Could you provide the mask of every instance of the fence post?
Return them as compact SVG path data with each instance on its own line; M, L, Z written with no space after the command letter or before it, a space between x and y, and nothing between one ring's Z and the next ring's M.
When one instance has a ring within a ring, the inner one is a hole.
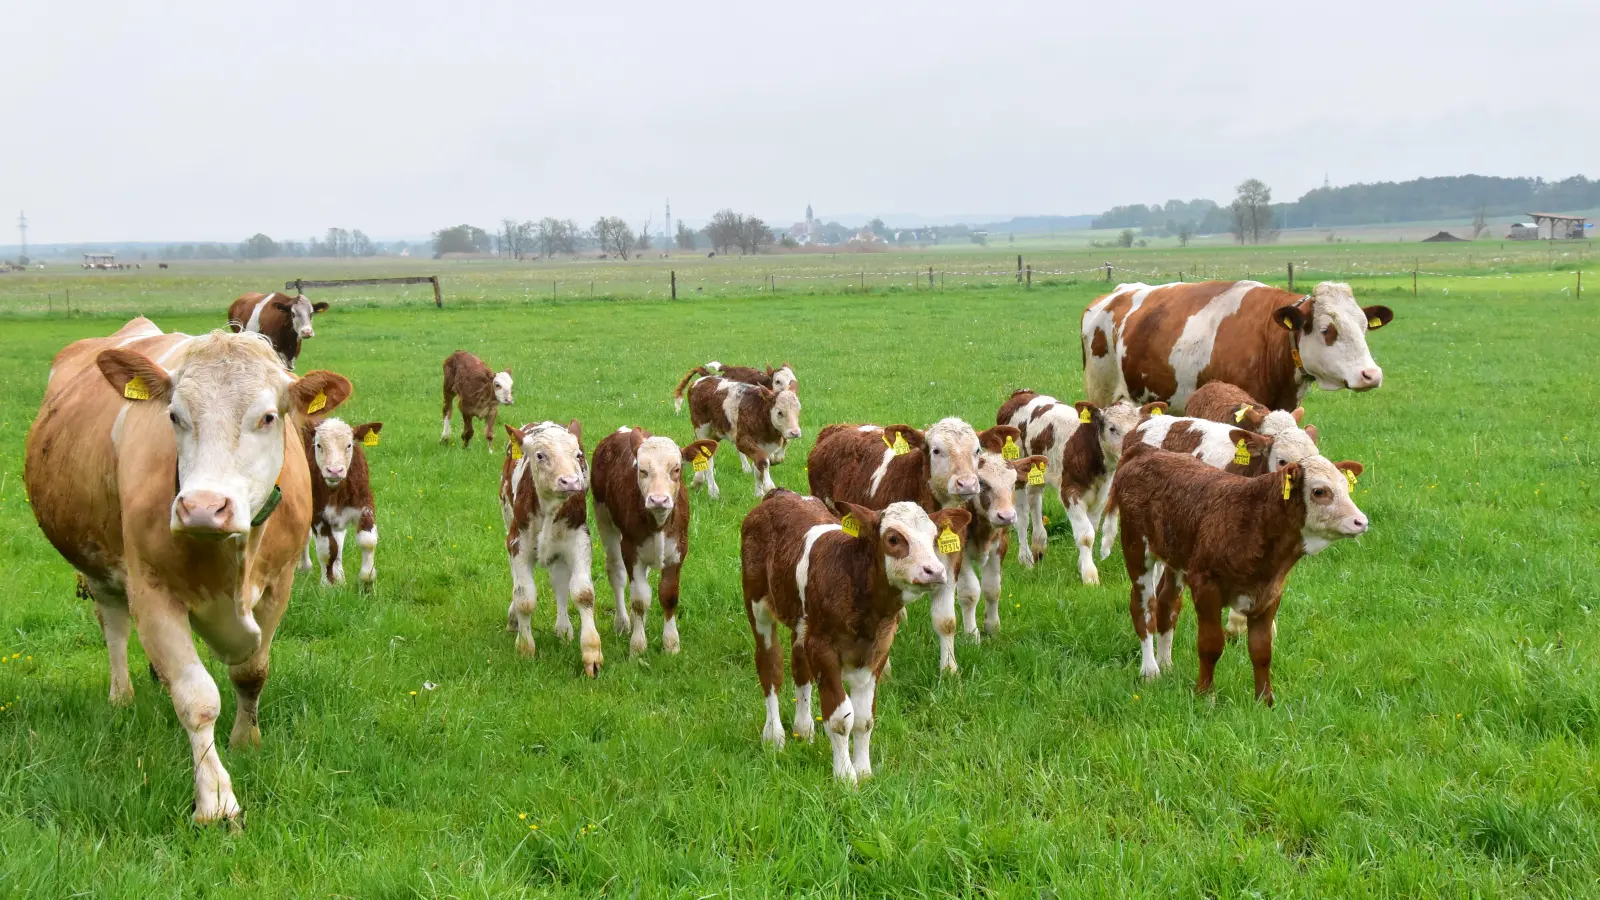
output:
M558 298L557 282L553 280L552 283L552 296L553 300Z
M1178 274L1178 279L1179 283L1184 282L1184 274L1181 269Z
M1415 299L1418 293L1417 278L1418 273L1416 268L1413 269L1413 295Z
M1106 283L1110 283L1112 279L1113 265L1108 260L1105 264L1106 277L1105 278Z
M673 300L677 300L676 277L675 270L670 271L671 299Z
M1031 284L1032 268L1030 263L1026 267L1026 289L1031 289Z
M432 276L430 279L432 285L435 301L436 308L442 308L442 296L439 278L438 276Z
M1293 293L1294 287L1294 266L1292 261L1287 264L1288 274L1288 290Z
M930 265L928 271L929 285L931 291L935 286L934 267Z
M1574 299L1581 299L1581 293L1582 289L1581 284L1581 270L1577 270L1575 273L1577 279Z
M864 268L860 274L860 281L861 289L863 293L865 292L864 279Z
M1018 254L1017 259L1017 279L1018 283L1023 283L1024 277L1024 266L1022 254Z

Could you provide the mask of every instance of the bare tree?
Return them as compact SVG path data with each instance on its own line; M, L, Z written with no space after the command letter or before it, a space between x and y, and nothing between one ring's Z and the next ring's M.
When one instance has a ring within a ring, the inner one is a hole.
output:
M530 231L528 223L518 223L510 218L504 218L502 222L502 231L498 236L501 246L502 254L509 255L514 259L519 260L531 249Z
M529 235L530 249L537 252L543 257L548 258L563 252L570 253L575 251L577 229L574 223L547 217L536 223L524 223Z
M1232 230L1240 244L1258 244L1276 237L1271 206L1271 188L1257 179L1251 178L1241 183L1236 189L1236 197L1230 207L1232 219Z
M639 252L651 249L651 238L650 234L652 223L652 217L647 217L641 226L637 235L636 248Z
M625 221L618 217L600 217L591 228L591 233L605 254L614 255L623 260L627 260L634 247L636 239L634 234Z
M760 218L753 216L741 217L739 225L737 242L743 254L755 254L760 252L763 247L772 244L774 237L773 232Z
M692 251L696 249L696 239L694 231L688 228L680 218L677 224L677 229L675 238L678 249Z
M744 218L730 209L723 209L714 214L706 230L713 247L717 252L726 255L730 248L737 245Z
M1488 230L1487 215L1487 206L1481 204L1471 225L1472 229L1472 236L1474 240L1478 239L1484 232Z

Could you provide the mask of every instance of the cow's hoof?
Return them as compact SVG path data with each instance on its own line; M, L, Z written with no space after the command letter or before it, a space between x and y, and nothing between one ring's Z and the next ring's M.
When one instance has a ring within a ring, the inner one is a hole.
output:
M1144 681L1148 682L1153 681L1160 676L1160 667L1152 663L1147 665L1141 665L1140 674Z
M598 656L592 659L587 658L587 654L583 664L585 675L591 678L596 678L600 672L604 660Z
M1080 570L1082 582L1087 585L1100 585L1100 580L1099 574L1096 568L1091 565Z
M808 720L806 721L797 721L794 733L795 738L806 743L813 743L815 733L814 722Z
M195 824L206 825L222 822L233 822L241 815L242 809L230 789L219 793L205 792L197 795L193 817Z
M530 638L525 638L519 635L516 644L516 649L519 654L526 657L532 658L536 656L536 646L534 641Z
M777 750L783 750L785 743L785 738L781 724L768 721L763 728L762 737L763 742L771 745Z
M258 725L253 725L242 727L237 723L230 734L229 746L230 750L258 749L262 743L260 730Z
M641 655L647 651L647 639L641 635L635 635L630 642L629 648L630 650L630 655L635 656Z
M109 703L114 707L128 707L134 702L134 690L130 681L125 681L119 684L115 682L111 685L109 695Z
M562 640L569 641L573 639L574 633L570 620L558 620L555 624L554 631L555 635Z

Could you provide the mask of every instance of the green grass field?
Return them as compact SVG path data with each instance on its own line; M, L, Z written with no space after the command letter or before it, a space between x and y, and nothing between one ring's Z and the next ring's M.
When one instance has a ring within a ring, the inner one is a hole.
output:
M438 445L440 360L459 347L518 373L515 421L580 418L587 446L622 424L688 438L688 418L672 416L669 393L686 368L704 361L793 363L800 375L806 437L774 475L781 486L804 490L803 456L822 424L845 421L926 423L952 413L983 425L1014 386L1081 397L1077 315L1101 286L1090 282L846 294L713 292L687 300L519 302L517 277L452 267L446 305L358 298L321 317L299 367L338 370L357 386L344 418L384 421L383 445L370 452L381 537L375 593L300 583L274 646L274 672L262 697L262 750L223 753L245 813L243 830L192 827L188 743L134 641L135 705L109 707L104 647L90 605L73 597L73 575L36 529L20 484L22 449L52 354L72 339L112 332L126 316L48 317L10 306L0 336L0 764L0 892L15 896L755 896L1344 896L1593 896L1600 887L1600 703L1595 432L1600 318L1532 255L1500 279L1439 279L1412 298L1410 276L1358 281L1362 299L1394 306L1398 319L1371 339L1386 385L1373 395L1315 394L1306 400L1328 456L1366 464L1356 499L1373 521L1371 533L1299 564L1283 602L1274 671L1277 708L1255 704L1242 646L1224 653L1214 697L1196 698L1193 610L1180 621L1173 675L1141 684L1120 552L1102 564L1103 587L1081 586L1060 535L1039 570L1007 565L1002 635L979 646L959 639L960 676L941 678L925 601L914 606L880 695L873 779L854 790L833 782L826 740L773 753L759 743L762 709L739 592L737 527L754 496L725 450L720 504L696 492L681 614L682 654L662 655L654 610L649 653L633 661L612 631L602 564L595 566L606 667L597 681L581 677L577 646L557 641L543 572L535 660L519 658L503 625L511 588L496 497L500 455ZM147 308L169 330L210 330L246 281L269 285L298 271L222 267L141 280L120 275L104 309ZM1253 251L1193 251L1182 260L1223 271ZM25 277L40 293L88 283L75 274ZM223 667L209 664L225 695L221 734L233 719ZM1373 272L1402 259L1399 251L1361 260ZM1281 257L1334 251L1276 247Z

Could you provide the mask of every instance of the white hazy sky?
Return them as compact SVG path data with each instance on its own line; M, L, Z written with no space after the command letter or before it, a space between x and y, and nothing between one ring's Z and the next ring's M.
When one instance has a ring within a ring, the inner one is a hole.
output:
M1 0L0 223L26 209L33 241L240 240L257 231L299 240L337 224L383 238L421 235L459 221L489 226L503 218L623 216L636 225L671 197L675 216L699 221L725 205L787 225L811 202L820 214L1083 214L1121 203L1227 196L1243 177L1261 177L1287 200L1331 177L1335 184L1450 174L1592 176L1600 153L1600 92L1595 91L1600 2L1538 0L1191 2L720 2L579 3L371 0L145 3Z

